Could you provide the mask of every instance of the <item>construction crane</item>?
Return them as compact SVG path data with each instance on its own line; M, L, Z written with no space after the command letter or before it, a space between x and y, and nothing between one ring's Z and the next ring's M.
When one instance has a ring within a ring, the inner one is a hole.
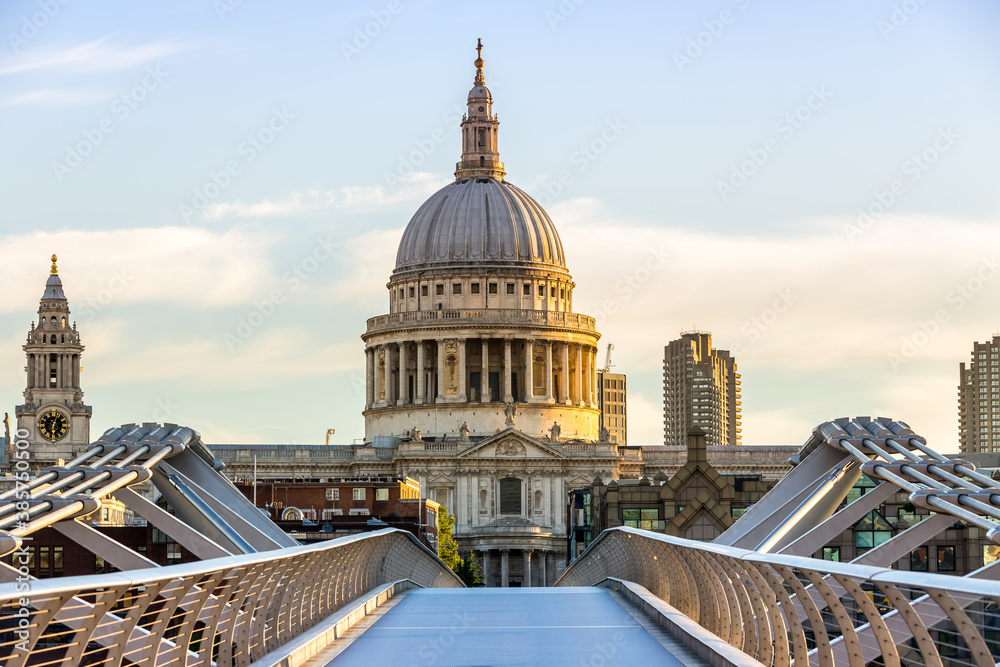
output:
M607 346L607 351L605 363L604 367L600 370L604 373L609 373L612 367L611 360L611 353L614 348L613 344L609 343Z

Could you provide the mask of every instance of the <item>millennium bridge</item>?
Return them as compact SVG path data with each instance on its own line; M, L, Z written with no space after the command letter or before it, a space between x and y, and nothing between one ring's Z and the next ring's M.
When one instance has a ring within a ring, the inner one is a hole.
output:
M108 431L75 460L19 479L17 487L0 495L0 553L15 565L0 565L0 664L6 667L29 665L254 665L637 665L996 665L1000 654L1000 561L963 576L895 571L888 566L959 521L978 527L995 543L1000 543L1000 484L966 462L941 456L902 422L862 417L821 423L803 446L786 476L714 542L696 542L628 527L603 532L550 589L468 588L409 532L389 529L300 546L252 505L219 471L221 466L193 429L167 424L128 425ZM900 491L933 514L847 564L809 558L829 541ZM202 560L163 568L81 521L113 496ZM120 570L110 574L33 580L19 558L34 532L50 526ZM129 487L151 481L169 503L170 513ZM863 472L878 485L845 506L847 494Z

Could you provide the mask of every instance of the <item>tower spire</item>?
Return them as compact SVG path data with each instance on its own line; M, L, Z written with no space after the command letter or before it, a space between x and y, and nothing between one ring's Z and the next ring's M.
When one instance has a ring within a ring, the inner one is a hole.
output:
M50 275L54 276L58 275L57 262L57 254L52 254L51 259L52 264L51 266Z
M477 58L474 63L477 69L475 80L474 82L476 86L485 86L485 79L483 69L484 62L481 53L483 47L481 38L479 38L477 45Z
M498 118L492 111L492 95L486 86L483 68L482 49L483 47L481 37L477 43L476 73L473 87L470 91L467 99L468 110L462 121L462 155L455 172L456 179L477 178L488 178L502 181L505 176L504 164L499 160L498 143Z

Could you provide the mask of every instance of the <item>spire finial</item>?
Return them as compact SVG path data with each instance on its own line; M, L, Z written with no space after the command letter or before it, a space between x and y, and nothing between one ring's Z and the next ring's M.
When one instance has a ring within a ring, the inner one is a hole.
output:
M481 38L479 38L477 45L477 58L474 64L477 69L475 80L476 86L481 86L485 84L483 69L484 62L481 56L481 52L483 47Z
M50 272L50 275L58 275L57 262L57 255L53 254L51 257L52 264Z

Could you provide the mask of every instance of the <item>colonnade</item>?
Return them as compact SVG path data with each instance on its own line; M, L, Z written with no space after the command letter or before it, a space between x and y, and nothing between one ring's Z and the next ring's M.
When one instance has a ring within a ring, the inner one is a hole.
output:
M69 389L80 389L80 354L49 353L44 353L29 353L27 358L28 366L28 389L46 389L50 388ZM50 360L50 354L55 354L55 361ZM55 369L55 376L51 374ZM55 383L51 382L54 376Z
M554 582L556 572L555 563L555 552L542 549L489 549L481 548L476 550L479 554L483 583L484 587L493 585L491 578L498 578L498 587L509 587L511 582L511 551L520 551L522 564L520 587L547 586ZM494 570L499 564L499 571Z
M396 341L370 345L366 349L366 409L435 403L498 402L544 403L597 408L597 347L588 343L532 338L459 338Z

